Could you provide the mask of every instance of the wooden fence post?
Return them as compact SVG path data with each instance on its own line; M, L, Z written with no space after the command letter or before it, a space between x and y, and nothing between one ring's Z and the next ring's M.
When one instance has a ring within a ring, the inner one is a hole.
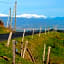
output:
M21 42L21 58L23 55L23 42Z
M55 32L57 32L57 24L55 27Z
M44 48L43 55L43 64L45 63L45 56L46 44L44 44Z
M34 29L33 27L32 38L33 40L34 33Z
M17 4L17 0L15 2L15 32L16 30L16 12Z
M28 48L26 49L33 63L35 63L35 61L29 49Z
M57 26L53 26L53 29L56 33L57 29Z
M49 45L48 50L47 62L46 64L48 64L50 59L50 51L51 47Z
M48 33L49 35L49 30L50 30L48 26Z
M45 29L45 36L46 34L46 27Z
M40 29L39 36L40 38L41 30L41 26Z
M7 43L7 46L9 46L11 38L12 38L12 32L10 32Z
M15 64L15 54L16 48L15 47L16 41L14 40L12 41L13 45L13 64Z
M11 7L10 9L10 31L11 29Z
M25 33L26 30L24 29L22 40L21 45L21 58L23 55L23 44Z
M9 23L10 11L9 9L9 13L7 23L7 29L9 26L8 25Z
M24 41L25 31L27 30L24 29L22 40L22 43Z
M23 53L23 58L24 58L27 47L28 43L28 41L26 41L25 46Z

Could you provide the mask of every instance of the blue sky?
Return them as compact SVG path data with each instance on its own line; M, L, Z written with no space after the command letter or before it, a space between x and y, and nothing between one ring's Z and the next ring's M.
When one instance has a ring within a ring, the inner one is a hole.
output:
M53 16L64 16L64 0L17 0L17 15L24 14L36 14L48 16L48 17ZM4 14L8 14L9 12L9 8L11 7L13 11L13 9L15 0L0 0L0 13Z

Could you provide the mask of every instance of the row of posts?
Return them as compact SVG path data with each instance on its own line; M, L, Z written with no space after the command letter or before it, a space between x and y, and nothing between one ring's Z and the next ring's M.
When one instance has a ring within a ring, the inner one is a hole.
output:
M27 50L28 41L25 42L25 46L23 50L23 46L24 38L26 30L24 29L23 35L21 43L21 57L24 58L26 50L28 51L29 55L30 55L33 62L35 62L33 57L32 56L32 55L28 49ZM16 41L15 40L11 41L13 42L13 64L15 64L15 54L16 48L15 47ZM46 45L44 43L44 45L43 58L43 63L45 63L45 55ZM8 47L9 45L11 40L12 34L12 32L10 32L7 44ZM50 51L51 47L48 47L48 53L47 60L47 64L49 63ZM32 38L33 40L34 32L34 28L32 34ZM39 36L40 38L41 31L42 29L40 28ZM45 29L45 36L46 34L46 27ZM49 32L48 31L48 33L49 33Z
M14 14L15 11L15 22L14 31L16 31L16 13L17 1L15 1L14 9L13 10L13 14L11 16L11 8L10 8L8 17L7 24L7 29L8 27L11 31L12 29L12 21ZM10 18L10 25L8 25L9 23L9 16Z
M26 50L27 50L30 55L33 62L35 62L34 59L35 58L32 58L31 54L28 50L27 48L28 42L27 40L25 43L24 52L23 50L23 55L20 57L24 58ZM15 40L11 41L13 42L13 64L15 64L15 55L16 53L15 54L16 50L16 46L15 48L16 42ZM49 45L48 50L47 59L46 64L49 64L50 62L50 53L51 47ZM46 48L46 44L44 44L43 57L43 64L45 64L45 54ZM21 48L21 50L22 50L22 49Z
M11 38L12 38L12 32L10 32L8 39L7 46L9 46ZM26 29L24 29L22 40L22 42L24 41L24 37L25 35ZM32 40L34 36L35 29L33 29L32 34ZM42 30L42 28L40 28L39 34L39 38L40 37ZM45 36L46 34L46 27L45 29ZM49 29L48 32L49 34ZM22 44L23 43L21 43L21 44Z
M46 48L46 44L44 44L43 56L43 64L46 64L44 63L49 64L50 64L50 55L51 47L49 45L48 50L47 59L46 63L45 60Z

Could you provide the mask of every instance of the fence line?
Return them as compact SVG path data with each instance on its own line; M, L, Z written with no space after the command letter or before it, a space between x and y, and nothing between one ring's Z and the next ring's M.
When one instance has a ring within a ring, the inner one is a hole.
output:
M25 56L26 50L31 58L32 62L36 62L35 61L30 51L27 46L28 46L28 41L25 42L25 46L23 51L23 47L24 37L26 29L24 29L23 35L21 43L21 53L20 53L22 58L26 57ZM13 42L13 64L15 64L15 53L16 55L15 51L16 51L15 47L16 41L15 40L11 41ZM50 51L51 47L49 45L48 50L47 62L46 63L48 64L49 63L50 55ZM44 44L43 57L43 63L45 63L45 56L46 44ZM12 35L12 33L11 31L8 39L8 45L9 45ZM40 28L38 36L39 35L41 34L41 26ZM34 32L35 32L33 28L32 36L34 36ZM47 32L45 27L45 34L46 36L46 32ZM48 29L49 29L49 28L48 27Z
M15 47L16 41L14 40L12 41L13 45L13 64L15 64L15 54L16 48Z
M9 46L12 36L12 32L10 32L7 43L7 46Z
M50 63L50 51L51 47L49 45L48 50L47 62L46 64Z
M46 48L46 44L44 44L43 56L43 64L45 63L45 54Z

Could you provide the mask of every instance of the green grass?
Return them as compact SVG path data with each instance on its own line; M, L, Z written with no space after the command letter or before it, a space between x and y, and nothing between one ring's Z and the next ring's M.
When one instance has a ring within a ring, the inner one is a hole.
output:
M34 37L32 40L32 36L25 36L24 42L23 45L25 45L25 41L28 40L29 44L28 42L28 47L32 54L35 60L35 64L43 64L42 59L43 61L42 57L43 53L44 42L46 45L46 57L45 58L47 59L48 46L51 46L50 62L50 64L64 64L64 33L55 32L51 32L48 34L47 32L46 36L43 32L39 38L38 34L34 35ZM11 59L8 61L6 61L2 58L0 58L0 64L11 64L12 62L12 41L11 39L10 45L11 46L7 47L6 46L7 41L1 42L0 43L0 56L6 56ZM30 58L28 53L26 51L25 58L24 59L20 57L20 56L16 54L16 64L33 64ZM15 40L19 43L16 44L16 48L17 48L19 53L20 53L21 41L22 37L18 37L20 38L15 38Z
M10 32L10 30L9 29L4 27L0 27L0 34L5 34Z

